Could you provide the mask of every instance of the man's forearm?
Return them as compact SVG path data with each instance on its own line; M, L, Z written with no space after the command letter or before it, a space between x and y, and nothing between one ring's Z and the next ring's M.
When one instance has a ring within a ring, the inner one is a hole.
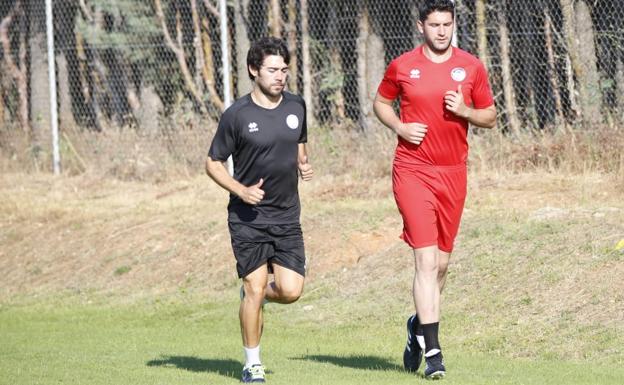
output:
M465 116L463 116L467 121L473 125L480 127L487 128L493 128L496 123L496 111L493 106L484 109L480 109L468 108Z
M213 160L209 157L206 162L206 172L217 184L231 193L240 196L242 190L244 186L230 176L226 168L222 162Z
M395 132L396 132L398 126L401 122L399 118L391 105L383 102L379 100L375 100L373 105L373 109L378 119L386 126Z

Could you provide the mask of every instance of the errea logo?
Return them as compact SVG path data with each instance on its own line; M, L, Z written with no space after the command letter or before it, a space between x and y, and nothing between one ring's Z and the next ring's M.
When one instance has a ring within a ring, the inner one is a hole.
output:
M413 79L420 79L421 71L417 69L412 69L410 72L410 78Z
M258 124L256 122L252 122L248 124L249 130L249 132L257 132L259 131Z

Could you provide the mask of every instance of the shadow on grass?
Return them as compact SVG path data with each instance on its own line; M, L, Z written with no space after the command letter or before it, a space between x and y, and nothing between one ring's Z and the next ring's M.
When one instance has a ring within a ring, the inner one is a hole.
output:
M241 362L229 359L203 359L195 357L185 356L164 356L160 359L151 360L147 362L146 365L152 367L156 366L167 367L172 367L186 370L194 372L206 372L215 373L230 378L239 378L242 367Z
M337 366L357 369L370 370L379 370L404 371L403 367L395 364L387 359L382 357L367 355L335 356L331 355L306 355L301 357L292 358L290 359L301 360L314 361L322 363L329 363Z

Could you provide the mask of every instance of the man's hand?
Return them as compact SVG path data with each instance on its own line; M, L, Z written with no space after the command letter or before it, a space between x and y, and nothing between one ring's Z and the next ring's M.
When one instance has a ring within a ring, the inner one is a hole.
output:
M308 159L307 156L304 156L303 159L299 159L298 164L298 169L300 173L301 177L304 181L309 181L311 180L314 173L312 166L308 163Z
M265 192L261 188L264 181L262 177L257 184L247 187L246 186L238 196L246 203L251 205L255 205L259 203L263 199Z
M464 98L462 92L462 87L460 83L456 91L448 91L445 93L444 100L446 109L452 112L457 116L465 119L469 119L471 110L465 103Z
M396 129L396 133L405 140L411 143L418 145L422 142L424 138L427 131L427 125L420 123L413 122L411 123L400 123Z

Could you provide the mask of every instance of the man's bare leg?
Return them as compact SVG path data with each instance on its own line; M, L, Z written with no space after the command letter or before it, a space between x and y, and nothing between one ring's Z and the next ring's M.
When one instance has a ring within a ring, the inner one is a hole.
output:
M440 293L442 293L444 286L445 286L448 269L449 261L450 261L451 253L446 252L439 250L438 253L438 284Z
M273 265L274 277L274 281L269 283L266 288L266 297L269 301L284 304L288 304L297 301L303 291L304 281L304 277L298 273L290 269L275 264Z
M439 265L439 251L436 245L427 247L414 249L415 265L415 273L413 287L413 293L415 305L419 319L421 324L427 324L439 322L440 306L440 289L438 281Z
M240 305L239 314L243 344L247 348L254 348L258 346L260 341L262 326L262 315L261 306L266 294L266 289L268 278L268 272L267 265L265 264L243 278L243 289L245 293Z
M445 252L438 250L438 269L437 280L440 293L440 304L441 302L441 294L445 285L451 253ZM419 340L422 347L424 347L424 340L422 336L422 329L419 325L416 329L416 335ZM416 304L416 297L413 298ZM414 281L414 285L416 284Z

